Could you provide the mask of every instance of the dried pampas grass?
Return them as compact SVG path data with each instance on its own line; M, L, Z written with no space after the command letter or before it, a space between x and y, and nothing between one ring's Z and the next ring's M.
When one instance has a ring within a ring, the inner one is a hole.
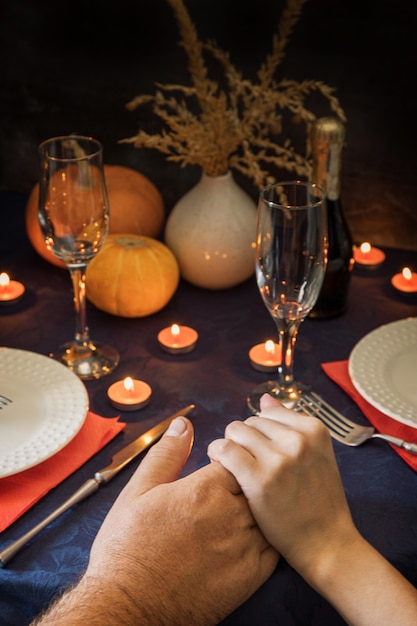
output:
M212 41L200 42L194 25L182 0L167 0L175 15L180 33L180 44L186 52L192 85L156 84L155 95L139 95L126 105L132 111L145 105L151 105L153 113L163 122L162 132L151 134L141 129L135 136L121 140L138 148L151 148L167 155L167 159L183 165L199 165L208 176L224 175L229 169L238 170L260 187L275 180L273 170L286 170L300 177L310 177L311 163L308 139L310 127L316 116L307 106L306 99L315 93L324 99L332 113L345 122L345 115L332 88L322 82L313 80L298 81L282 79L278 83L274 76L283 58L291 34L300 17L305 0L288 0L279 22L277 32L272 39L272 50L259 69L256 82L243 78L232 63L229 54ZM297 153L289 135L283 128L283 112L290 114L295 123L305 125L305 154ZM223 89L217 81L210 79L205 59L208 54L223 68L227 88Z

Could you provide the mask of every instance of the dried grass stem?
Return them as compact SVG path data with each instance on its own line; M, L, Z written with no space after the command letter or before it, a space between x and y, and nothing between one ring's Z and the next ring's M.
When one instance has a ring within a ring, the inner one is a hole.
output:
M164 126L159 133L150 134L141 128L135 136L121 140L138 148L153 148L166 155L168 160L185 165L199 165L208 176L224 175L229 169L238 170L260 187L275 180L273 169L286 170L300 177L309 177L311 170L308 137L311 124L317 116L307 107L306 101L314 92L324 99L332 112L345 122L345 114L332 88L320 81L306 80L299 82L282 78L279 82L274 78L277 70L284 57L291 34L299 19L306 0L289 0L280 18L277 31L272 40L272 49L259 69L256 82L243 78L232 63L229 54L212 41L201 42L183 0L167 0L173 11L180 33L180 44L186 52L191 82L190 86L157 83L155 95L138 95L127 104L128 109L133 110L149 104ZM305 136L305 154L297 153L288 133L284 134L283 114L291 114L293 123L304 124ZM205 58L208 53L223 69L227 89L222 89L217 81L210 79Z

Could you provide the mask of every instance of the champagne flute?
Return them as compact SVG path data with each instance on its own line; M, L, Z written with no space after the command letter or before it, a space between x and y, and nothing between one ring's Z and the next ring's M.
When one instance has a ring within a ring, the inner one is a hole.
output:
M257 237L256 246L256 277L259 290L264 303L277 327L281 359L278 367L277 380L265 382L254 389L248 398L248 406L256 414L260 409L260 398L265 392L278 399L287 407L293 407L297 402L304 387L294 380L293 371L295 344L300 324L306 317L313 307L319 294L324 277L327 258L327 222L325 193L313 183L298 181L289 181L271 185L261 190L258 205Z
M39 203L39 220L47 247L61 260L67 265L72 281L76 319L74 340L66 343L49 355L62 362L83 380L97 379L111 372L119 363L119 354L113 347L90 340L86 317L85 280L87 264L100 250L108 232L109 210L103 167L102 145L98 141L90 137L71 135L52 138L40 144L39 151L41 165Z

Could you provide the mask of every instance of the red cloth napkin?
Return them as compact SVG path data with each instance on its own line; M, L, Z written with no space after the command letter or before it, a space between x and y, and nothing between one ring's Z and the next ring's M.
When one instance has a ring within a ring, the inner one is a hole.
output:
M33 467L14 475L0 479L0 531L4 530L53 488L74 472L115 437L127 425L118 421L119 418L103 418L89 411L82 427L75 437L60 451L52 457Z
M377 431L386 434L398 437L410 442L417 443L417 429L398 422L377 409L361 396L354 386L349 375L348 368L348 361L338 361L321 364L324 372L348 394L356 403ZM407 464L415 470L417 470L417 456L395 446L391 446L403 459Z

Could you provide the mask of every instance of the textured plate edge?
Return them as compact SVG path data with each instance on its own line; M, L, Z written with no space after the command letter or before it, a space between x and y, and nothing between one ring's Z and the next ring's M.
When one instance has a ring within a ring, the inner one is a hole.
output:
M411 421L405 418L388 408L388 409L382 405L370 395L368 391L363 388L361 384L354 380L352 375L353 361L356 354L362 349L364 341L369 341L369 337L385 333L391 327L414 322L417 326L417 317L409 317L403 319L394 321L383 325L371 331L361 338L351 351L348 360L348 370L349 376L355 388L367 402L382 413L398 422L410 427L417 429L417 417L415 421Z
M41 458L27 465L18 470L13 470L9 472L0 472L0 480L9 477L17 475L38 465L49 459L62 450L75 438L82 428L85 423L90 406L89 405L89 397L87 389L82 381L77 377L75 373L70 370L62 363L46 355L32 351L18 348L10 348L6 346L0 346L0 353L6 350L10 352L17 352L23 354L29 354L33 357L37 358L38 357L44 359L49 362L54 364L53 367L62 368L66 375L74 377L73 379L75 383L79 384L79 389L82 393L84 397L84 413L78 424L78 428L74 430L70 438L68 439L52 451L50 451Z

